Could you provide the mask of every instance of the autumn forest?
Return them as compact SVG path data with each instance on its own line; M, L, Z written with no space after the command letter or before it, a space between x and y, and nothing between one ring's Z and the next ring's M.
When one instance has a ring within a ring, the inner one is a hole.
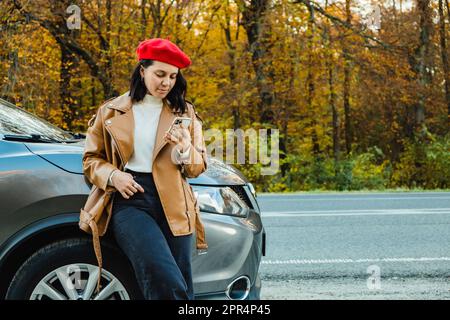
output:
M248 0L63 0L2 0L0 6L0 97L65 129L76 132L86 132L87 122L103 101L128 91L130 75L136 64L135 48L141 40L158 37L169 38L191 57L193 64L182 72L188 83L187 99L193 102L204 123L204 129L279 129L280 168L275 175L261 175L258 164L237 164L259 191L273 192L315 190L450 189L450 70L449 61L450 9L448 0Z

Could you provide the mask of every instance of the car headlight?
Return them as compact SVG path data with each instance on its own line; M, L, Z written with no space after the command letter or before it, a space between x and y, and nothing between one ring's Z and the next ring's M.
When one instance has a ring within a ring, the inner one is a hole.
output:
M257 194L255 189L252 183L248 182L250 183L247 184L251 192L256 199L257 195Z
M246 217L249 208L245 202L239 197L237 193L233 191L230 187L222 187L200 186L192 185L193 189L196 197L197 197L199 206L202 211L213 213L237 216L242 217Z

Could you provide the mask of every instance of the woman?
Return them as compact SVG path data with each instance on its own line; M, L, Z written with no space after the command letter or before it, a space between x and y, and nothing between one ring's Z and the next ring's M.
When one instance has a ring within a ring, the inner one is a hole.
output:
M185 101L187 84L180 71L191 64L190 58L169 40L156 38L141 42L136 50L139 62L132 75L129 92L104 104L90 121L83 158L83 167L85 175L93 184L90 196L81 212L80 227L94 236L94 247L101 267L101 258L98 237L106 232L109 222L116 241L131 262L140 288L145 299L194 299L191 265L192 234L195 226L197 249L206 249L204 229L199 216L199 208L192 190L184 178L197 176L206 170L206 151L201 126L192 105ZM175 116L191 117L192 121L188 128L178 124L168 131Z

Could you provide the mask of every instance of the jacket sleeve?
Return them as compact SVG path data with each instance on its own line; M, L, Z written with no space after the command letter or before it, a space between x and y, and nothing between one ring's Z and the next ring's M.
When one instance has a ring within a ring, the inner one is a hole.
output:
M108 179L112 171L116 170L117 168L106 160L103 123L101 106L91 119L88 124L88 128L86 136L85 144L82 161L84 174L90 182L105 191L108 186Z
M197 116L195 111L193 105L187 103L189 113L192 119L193 119L190 130L192 140L189 155L189 160L183 161L184 163L181 168L182 173L189 178L194 178L198 176L202 173L207 170L207 155L205 143L202 130L202 123Z

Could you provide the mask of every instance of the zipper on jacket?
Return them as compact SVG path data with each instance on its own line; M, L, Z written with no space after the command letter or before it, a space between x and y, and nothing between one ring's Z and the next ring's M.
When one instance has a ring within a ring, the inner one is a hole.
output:
M183 187L184 185L186 189L187 187L187 192L189 195L189 196L194 203L195 201L195 200L192 188L187 182L187 181L182 178L182 181Z
M116 146L117 152L121 161L123 167L125 165L122 154L121 153L120 149L115 137L108 128L106 125L106 129L110 135L113 141Z
M191 221L189 214L188 205L187 201L186 192L184 184L183 178L181 178L181 182L184 196L185 201L186 213L185 211L188 220L189 228L189 232L193 231L192 230Z

